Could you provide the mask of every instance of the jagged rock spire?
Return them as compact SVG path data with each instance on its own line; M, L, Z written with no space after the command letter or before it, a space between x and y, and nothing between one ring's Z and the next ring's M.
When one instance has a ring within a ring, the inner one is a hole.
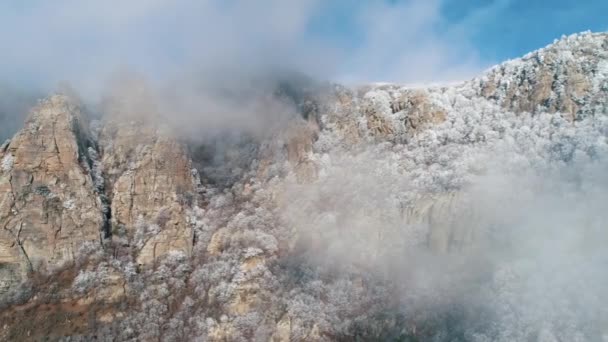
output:
M100 243L100 230L103 220L101 203L96 193L88 167L88 148L90 143L79 107L65 96L55 95L41 102L31 113L24 128L3 148L2 165L0 172L0 270L11 273L12 277L2 277L3 282L14 282L27 271L43 265L55 266L74 259L79 248L86 242Z

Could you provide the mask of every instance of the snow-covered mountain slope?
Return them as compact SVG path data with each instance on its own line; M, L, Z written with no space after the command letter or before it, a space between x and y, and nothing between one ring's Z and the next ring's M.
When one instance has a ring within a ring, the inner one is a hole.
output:
M78 162L87 161L81 171L85 180L67 188L54 181L46 197L70 197L71 189L94 199L103 237L96 246L76 240L67 264L57 267L34 267L17 278L21 240L54 233L45 225L33 225L24 213L41 211L40 217L66 217L68 209L32 206L46 200L13 180L27 179L30 184L51 181L38 175L50 175L17 154L23 132L0 150L0 184L14 185L0 204L20 199L20 215L7 210L0 223L14 233L0 239L0 262L4 299L0 337L8 340L39 339L89 340L234 341L426 340L433 341L581 341L606 339L608 329L606 275L606 212L608 139L608 34L585 33L564 38L541 50L493 68L477 79L449 86L415 88L386 84L350 89L334 84L277 93L281 100L289 99L301 113L273 132L254 137L223 137L187 146L156 121L153 125L142 116L124 118L112 109L83 136L59 136L89 142L79 158L70 158L72 168L52 179L70 179Z

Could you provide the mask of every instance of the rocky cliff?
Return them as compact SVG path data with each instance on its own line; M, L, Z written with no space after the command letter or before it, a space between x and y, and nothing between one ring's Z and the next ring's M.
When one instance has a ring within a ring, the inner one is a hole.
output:
M136 246L138 264L148 264L171 251L182 251L189 255L193 245L193 230L187 219L187 212L198 204L198 188L200 181L190 159L186 153L186 148L165 132L140 121L127 122L112 120L104 125L99 137L101 158L99 165L105 178L104 185L110 204L112 235L116 239L122 239L124 243Z
M33 111L22 130L2 147L2 166L0 182L2 227L0 245L3 291L7 291L8 284L17 284L30 272L56 267L73 260L82 246L89 243L101 244L103 237L103 224L102 205L90 171L91 159L88 151L95 148L93 142L89 139L87 122L83 122L79 107L64 96L53 96L41 102Z
M497 258L480 258L477 251L494 248L497 228L528 222L519 205L533 207L538 201L525 179L564 173L575 165L595 165L608 151L605 114L608 110L608 35L585 33L564 38L543 49L492 68L479 78L448 87L412 88L393 84L350 89L337 85L324 85L295 102L302 115L294 118L281 131L233 143L218 136L213 143L186 141L149 106L132 108L117 100L104 107L103 117L91 124L76 101L60 94L47 98L32 111L22 130L0 148L0 294L3 300L0 338L8 340L91 340L234 341L243 340L300 341L342 340L445 339L445 330L469 340L520 340L541 334L523 323L498 319L487 326L477 312L507 315L507 290L497 284L504 268L518 268ZM564 340L591 339L607 331L600 315L592 332L574 318L570 328L556 332ZM475 284L483 295L504 300L470 313L463 301L473 296L464 284ZM555 315L548 324L558 325L569 318ZM602 299L607 293L594 287L589 292ZM577 189L585 188L584 181L574 176ZM489 181L500 193L487 192ZM508 311L519 318L531 313Z

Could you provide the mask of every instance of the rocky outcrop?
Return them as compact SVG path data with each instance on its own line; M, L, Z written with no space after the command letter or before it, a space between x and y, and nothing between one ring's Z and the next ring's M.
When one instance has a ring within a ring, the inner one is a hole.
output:
M450 192L445 194L433 195L426 195L416 200L414 204L406 209L404 213L404 219L409 224L421 224L425 226L425 230L428 234L426 238L427 244L430 250L439 253L445 253L457 251L464 249L474 243L476 234L481 234L477 229L482 226L482 213L479 212L481 209L471 202L467 195L461 192Z
M432 92L426 89L415 89L394 85L384 85L375 87L362 87L356 92L336 85L331 93L320 100L324 103L320 117L320 124L321 128L335 134L335 138L343 144L349 146L357 145L362 142L379 141L400 141L407 136L412 136L423 130L445 121L447 116L447 109L432 98Z
M101 162L107 182L106 187L111 203L113 234L117 239L123 237L135 244L138 249L138 263L147 264L172 250L177 250L189 254L193 243L193 232L187 219L187 210L197 205L199 180L184 147L166 132L146 122L138 120L130 121L114 118L106 122L100 136L102 156Z
M148 264L170 251L176 250L189 254L193 244L193 231L186 212L197 205L200 182L184 147L167 133L150 124L142 125L140 121L117 120L113 117L105 122L100 132L91 133L78 105L67 96L55 95L43 101L32 112L24 128L11 140L0 147L0 293L7 292L22 280L28 272L41 266L56 267L74 259L80 247L89 242L101 244L106 237L136 246L137 260L140 264Z
M536 113L538 112L565 113L573 120L589 113L608 109L608 79L608 36L604 33L586 33L566 37L545 48L529 54L520 59L504 63L491 69L485 76L474 81L481 96L490 100L498 102L503 108L516 112Z
M43 101L32 112L23 129L3 148L2 165L0 172L0 269L2 283L15 282L28 271L43 265L53 267L74 259L79 248L87 242L100 243L103 223L102 206L89 171L90 161L87 148L94 146L90 140L78 106L66 97L57 95Z
M313 144L316 138L319 128L315 120L309 118L306 122L298 123L291 126L287 131L286 136L287 140L286 141L287 159L293 167L299 181L304 182L314 179L317 175L317 167L310 157L313 149Z

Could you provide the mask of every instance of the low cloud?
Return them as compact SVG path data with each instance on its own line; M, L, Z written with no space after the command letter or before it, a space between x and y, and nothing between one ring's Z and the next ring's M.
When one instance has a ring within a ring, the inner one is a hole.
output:
M52 2L37 1L26 3L6 2L0 5L3 29L0 33L5 48L0 60L0 77L8 86L42 90L42 94L50 93L61 83L68 83L91 108L109 93L127 99L133 92L124 86L116 88L116 79L136 78L150 90L149 101L159 102L158 107L179 126L206 130L263 126L275 121L281 111L294 111L283 103L270 103L266 97L284 76L295 73L316 79L359 84L377 81L416 83L465 79L481 69L465 35L448 35L448 24L441 14L441 0L416 0L399 2L373 1L363 4L329 3L318 0L301 0L286 2L277 0L245 1L135 0L119 6L111 2L96 0L79 1L61 0ZM3 120L21 121L23 108L8 103L4 106L11 113ZM133 110L146 111L150 105ZM273 114L260 116L265 111Z
M601 204L607 201L608 179L605 174L606 154L572 163L550 162L535 166L520 166L523 156L506 144L498 146L467 147L468 156L477 154L485 171L467 175L468 184L456 193L445 193L429 197L424 194L413 202L415 210L403 212L402 201L414 197L415 187L411 176L414 171L400 173L398 156L375 150L352 156L331 154L319 180L308 185L292 185L284 209L285 220L292 226L299 228L304 239L310 234L308 259L322 268L337 264L344 273L356 268L394 285L392 301L407 318L438 340L448 340L459 336L468 341L523 341L532 339L542 341L600 340L605 332L605 308L608 292L604 285L608 278L601 270L608 258L604 225L608 217Z
M334 8L320 0L300 0L287 3L278 0L244 1L137 0L118 6L110 2L94 0L83 1L61 0L52 3L37 1L26 4L11 2L0 5L4 27L0 36L5 45L0 73L5 79L27 82L36 82L51 86L61 80L71 81L80 92L98 91L102 80L118 68L128 68L144 74L154 80L163 80L180 73L221 68L241 70L280 68L294 69L318 78L371 81L422 82L467 77L480 69L466 36L448 36L447 23L441 12L441 2L416 0L399 2L372 1L364 5L351 4ZM317 23L321 18L337 22L323 34L314 33ZM344 35L337 34L341 30L350 31Z
M485 65L479 59L475 49L464 32L460 30L453 30L457 28L445 18L442 12L442 1L433 0L429 1L407 1L390 3L384 2L371 2L357 16L358 24L364 28L363 39L350 58L345 58L350 74L345 77L362 82L370 81L404 83L419 83L464 80L478 74Z

